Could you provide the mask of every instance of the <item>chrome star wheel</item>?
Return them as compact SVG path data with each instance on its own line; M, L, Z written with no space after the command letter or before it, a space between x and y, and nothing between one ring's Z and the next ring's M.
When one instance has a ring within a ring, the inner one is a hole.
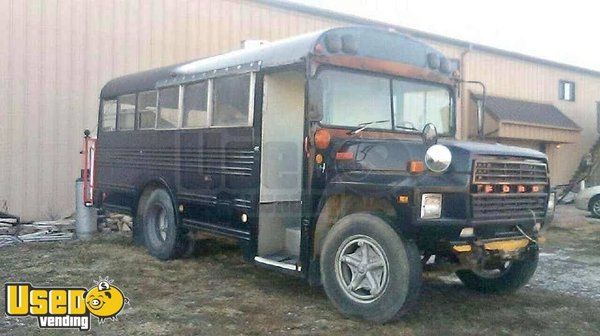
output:
M361 303L368 303L377 299L385 290L387 286L389 278L389 263L386 254L380 245L370 237L362 235L356 235L350 237L343 242L337 252L336 257L336 277L340 286L349 297L354 300Z

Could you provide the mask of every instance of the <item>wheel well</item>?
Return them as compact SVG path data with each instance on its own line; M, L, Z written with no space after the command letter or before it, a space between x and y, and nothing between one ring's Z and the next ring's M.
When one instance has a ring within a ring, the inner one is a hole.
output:
M170 190L164 182L156 180L154 180L145 184L141 191L138 195L134 204L135 207L133 213L136 217L140 214L138 212L139 208L140 203L148 197L153 190L160 189L164 189L171 194Z
M320 212L316 225L314 233L314 240L313 257L319 257L323 240L333 225L341 218L349 214L359 212L373 212L380 213L387 217L396 217L396 212L393 206L388 200L381 198L351 194L337 194L329 197Z

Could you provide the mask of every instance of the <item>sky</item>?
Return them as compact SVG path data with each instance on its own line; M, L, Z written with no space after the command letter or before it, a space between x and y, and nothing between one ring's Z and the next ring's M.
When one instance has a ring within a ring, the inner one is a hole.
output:
M500 1L466 0L292 0L296 2L369 18L441 35L517 52L550 60L600 71L600 2L593 0L544 1L536 0L504 0Z

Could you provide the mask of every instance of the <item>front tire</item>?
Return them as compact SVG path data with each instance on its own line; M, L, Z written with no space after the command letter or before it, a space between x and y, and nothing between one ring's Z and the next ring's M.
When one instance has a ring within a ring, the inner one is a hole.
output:
M484 293L505 294L513 293L528 283L537 268L539 252L537 248L533 248L527 251L521 260L511 261L507 268L499 269L495 276L494 273L484 274L470 270L462 270L455 272L459 278L467 288Z
M329 299L345 316L363 319L378 323L384 323L395 320L404 314L417 300L421 283L422 268L418 249L414 243L403 238L391 228L389 224L380 217L367 213L358 213L344 217L336 223L326 237L322 248L320 262L322 283Z
M151 192L146 201L142 213L144 243L149 253L156 258L163 260L173 259L181 256L189 244L189 239L183 229L178 224L178 219L169 193L163 189L156 189Z

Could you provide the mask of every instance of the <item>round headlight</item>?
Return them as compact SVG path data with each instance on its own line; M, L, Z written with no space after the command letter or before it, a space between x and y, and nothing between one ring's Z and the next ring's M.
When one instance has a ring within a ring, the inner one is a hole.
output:
M437 173L441 173L447 170L451 163L452 157L450 150L444 145L437 144L430 147L426 152L425 159L425 163L428 168L432 171Z

